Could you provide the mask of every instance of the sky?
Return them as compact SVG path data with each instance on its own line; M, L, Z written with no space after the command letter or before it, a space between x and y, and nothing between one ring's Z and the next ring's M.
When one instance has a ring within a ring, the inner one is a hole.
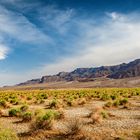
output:
M55 74L61 71L66 71L68 72L80 67L96 67L104 65L113 65L131 61L140 58L139 51L140 53L140 0L0 0L0 86L8 85L12 85L32 79L39 78L44 75L50 75Z

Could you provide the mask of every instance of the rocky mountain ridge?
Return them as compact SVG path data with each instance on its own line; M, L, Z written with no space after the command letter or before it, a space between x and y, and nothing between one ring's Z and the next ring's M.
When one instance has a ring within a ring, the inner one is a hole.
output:
M18 86L32 84L36 84L52 82L67 81L65 82L72 81L76 81L83 82L92 81L97 78L104 77L114 79L120 79L127 78L136 77L140 76L140 59L137 59L129 63L123 63L119 65L109 66L104 66L92 68L78 68L71 72L61 72L55 75L51 75L43 76L42 77L38 79L34 79L27 81L23 83L18 84Z

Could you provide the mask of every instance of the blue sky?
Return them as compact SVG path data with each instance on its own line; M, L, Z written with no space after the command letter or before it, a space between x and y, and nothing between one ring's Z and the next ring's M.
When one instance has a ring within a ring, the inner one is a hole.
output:
M11 85L28 80L29 79L41 77L43 75L55 74L61 71L70 71L79 67L92 67L106 65L118 64L124 62L128 62L139 57L140 47L140 40L139 42L140 34L140 0L1 0L0 3L0 80L0 85Z

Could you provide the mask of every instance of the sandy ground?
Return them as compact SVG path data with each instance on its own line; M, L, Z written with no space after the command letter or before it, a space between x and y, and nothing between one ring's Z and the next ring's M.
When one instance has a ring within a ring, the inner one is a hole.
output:
M128 109L117 108L109 109L106 111L113 115L115 117L110 117L106 119L103 119L103 121L101 123L85 125L82 129L87 132L92 133L97 136L103 136L102 139L104 140L108 140L115 137L121 136L125 137L126 140L137 140L133 135L133 133L132 132L140 130L140 101L138 100L131 100L131 107ZM68 119L77 117L78 118L83 122L91 122L91 119L87 117L90 113L98 107L102 107L105 103L104 101L92 101L82 106L71 107L64 109L64 113L66 118ZM9 128L13 130L18 134L20 133L24 133L29 131L29 123L21 123L19 118L9 117L1 117L0 120L0 124L5 128ZM54 126L54 129L59 130L63 129L64 122L62 121L57 121ZM45 108L45 106L43 105L31 105L29 109L34 110L38 108ZM5 112L6 114L8 110L5 110Z

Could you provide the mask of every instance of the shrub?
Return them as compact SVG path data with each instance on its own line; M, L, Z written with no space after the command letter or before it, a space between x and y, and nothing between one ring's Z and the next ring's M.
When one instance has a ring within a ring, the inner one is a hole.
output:
M102 109L104 108L96 108L96 110L92 111L89 115L89 116L92 120L92 123L101 123L103 119L108 118L109 117L108 113L104 110Z
M112 105L112 101L111 103L110 101L106 103L105 106L106 107L112 107L113 103Z
M23 121L22 119L23 122L28 122L32 120L32 113L30 112L25 112L22 116Z
M100 114L96 113L92 114L91 115L92 123L101 123L102 122L102 118Z
M107 94L103 94L100 99L104 101L111 99L109 98L111 97Z
M39 102L39 104L42 104L46 101L44 99L40 99Z
M129 99L125 98L121 100L120 101L120 105L124 105L129 102L128 101L128 100Z
M57 119L64 119L65 117L63 108L60 108L58 111Z
M22 105L20 108L21 111L24 112L28 110L29 106L27 105Z
M47 94L43 93L40 95L42 98L43 99L47 99L48 98Z
M53 122L54 119L58 119L60 116L60 114L58 112L50 110L49 110L46 112L38 113L37 117L36 115L36 119L31 125L31 129L34 130L42 129L49 130L52 128Z
M36 131L34 130L43 129L48 130L52 128L52 120L49 120L48 117L44 116L40 117L38 117L31 125L31 130Z
M78 103L80 105L84 105L86 103L86 99L85 98L81 98Z
M53 99L49 104L50 108L52 108L55 107L53 108L57 107L58 102L56 101L58 100Z
M42 104L46 101L45 100L41 98L37 98L35 102L34 103L38 104Z
M103 110L104 111L100 111L102 112L100 113L103 119L104 118L108 118L108 113L107 112Z
M113 106L118 107L120 105L120 101L119 100L115 100L117 101L114 101Z
M112 95L110 96L112 100L114 100L118 97L116 95Z
M74 101L73 97L68 97L66 100L68 106L72 106L73 104L73 99Z
M63 128L65 128L62 133L68 136L72 135L76 135L80 132L82 127L83 127L83 125L79 120L78 118L72 118L66 121L68 122L65 123L65 127Z
M9 116L13 117L14 116L20 116L21 114L21 110L18 108L13 108L9 110Z
M0 140L19 140L15 133L12 131L8 129L3 129L1 130L0 131Z
M11 99L10 103L12 103L14 105L18 105L19 104L19 100L16 98L12 98L14 99Z
M28 96L27 99L28 100L32 100L33 97L32 96Z
M4 100L0 100L0 106L5 107L6 105L6 101Z

